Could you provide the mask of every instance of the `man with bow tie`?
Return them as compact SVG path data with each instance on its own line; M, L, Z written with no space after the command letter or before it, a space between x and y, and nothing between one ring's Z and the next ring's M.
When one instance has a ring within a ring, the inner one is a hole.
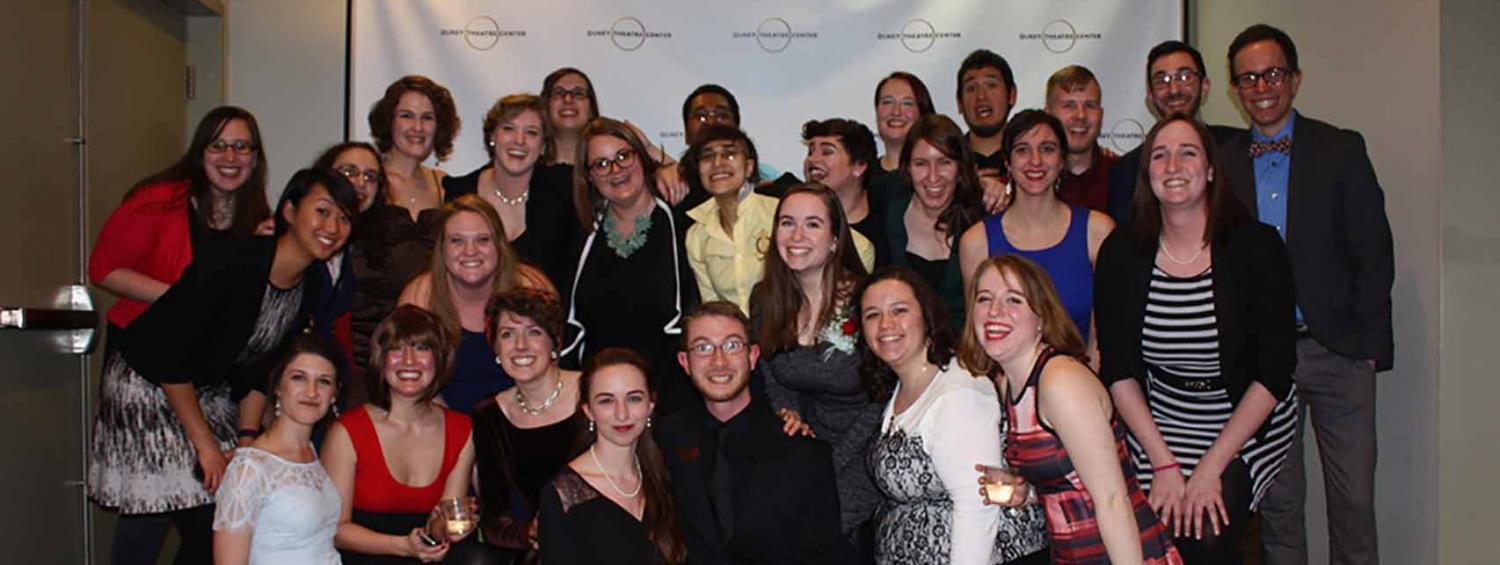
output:
M1333 563L1378 564L1374 501L1376 372L1391 368L1393 347L1390 294L1394 275L1393 244L1382 193L1361 135L1297 113L1292 106L1303 76L1293 41L1281 30L1259 23L1241 32L1228 48L1232 87L1251 122L1251 130L1222 143L1220 154L1235 193L1259 220L1276 228L1287 244L1295 285L1299 342L1295 382L1317 437L1327 490L1330 551ZM1266 562L1275 565L1307 562L1304 515L1305 477L1301 454L1303 433L1299 428L1289 460L1260 505Z

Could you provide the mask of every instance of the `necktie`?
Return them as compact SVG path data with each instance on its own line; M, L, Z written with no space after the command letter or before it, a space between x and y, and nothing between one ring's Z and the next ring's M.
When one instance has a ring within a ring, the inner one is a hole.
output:
M710 502L718 522L723 539L727 541L733 535L734 525L731 473L727 449L729 430L727 425L720 425L716 431L716 439L712 463L709 474Z
M1288 135L1273 141L1267 142L1252 142L1249 148L1249 154L1252 158L1257 158L1266 153L1271 152L1278 152L1289 155L1292 144L1292 138Z

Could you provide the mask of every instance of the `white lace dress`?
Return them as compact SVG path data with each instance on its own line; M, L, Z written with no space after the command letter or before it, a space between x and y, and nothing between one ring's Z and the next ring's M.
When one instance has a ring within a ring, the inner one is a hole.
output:
M334 485L319 462L294 463L253 447L239 448L227 469L217 495L217 506L213 527L217 531L229 531L250 528L252 537L249 561L251 565L309 564L316 565L341 564L340 557L334 547L333 541L341 511L341 499Z

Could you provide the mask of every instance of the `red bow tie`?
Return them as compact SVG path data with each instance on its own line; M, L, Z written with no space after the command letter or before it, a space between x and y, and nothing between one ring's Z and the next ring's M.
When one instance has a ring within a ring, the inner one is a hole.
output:
M1278 152L1289 155L1292 144L1292 140L1291 136L1284 136L1274 141L1268 142L1252 142L1249 148L1249 154L1252 159L1257 158L1266 153L1271 152Z

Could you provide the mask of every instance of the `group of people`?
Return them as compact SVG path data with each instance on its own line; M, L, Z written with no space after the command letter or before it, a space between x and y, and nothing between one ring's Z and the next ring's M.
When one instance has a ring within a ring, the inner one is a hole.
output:
M1378 563L1373 514L1375 372L1391 367L1392 244L1381 191L1359 136L1293 110L1302 75L1291 38L1262 23L1244 30L1229 47L1229 81L1250 120L1250 129L1203 125L1197 115L1211 88L1203 57L1189 44L1166 40L1147 54L1145 78L1156 122L1138 149L1120 156L1100 147L1101 87L1091 70L1068 65L1046 82L1046 108L1012 112L1018 88L1006 59L981 48L960 63L955 94L965 127L937 112L919 77L895 71L875 85L875 131L847 117L807 121L802 178L761 163L731 91L710 83L690 92L681 109L689 148L675 160L630 122L601 116L599 95L583 71L564 67L545 77L540 94L505 95L482 117L487 164L460 177L429 166L449 156L461 125L449 90L420 75L396 80L368 113L373 143L338 143L292 176L275 207L266 206L266 152L252 114L224 106L203 117L182 160L134 186L104 226L90 260L90 280L114 295L89 472L90 498L118 514L113 563L154 563L169 527L181 534L177 563L1236 563L1246 519L1259 512L1268 563L1304 562L1302 415L1312 416L1329 488L1330 540L1337 563Z

